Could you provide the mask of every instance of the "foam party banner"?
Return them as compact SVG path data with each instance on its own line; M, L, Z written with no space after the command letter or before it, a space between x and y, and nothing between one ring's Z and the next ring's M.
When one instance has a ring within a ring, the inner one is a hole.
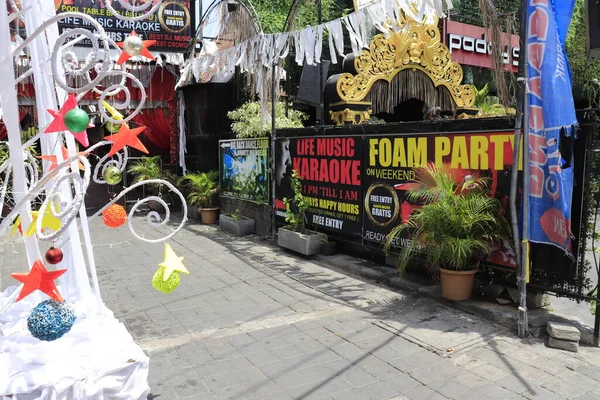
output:
M102 26L109 37L116 42L124 41L134 29L144 40L157 40L153 50L167 52L182 52L186 49L193 34L194 24L194 10L190 0L166 0L156 3L155 13L147 13L147 18L132 20L145 15L145 11L134 11L134 7L125 5L118 1L92 0L54 0L56 14L76 12L85 14L93 18ZM94 30L94 26L86 19L75 16L69 16L58 22L60 33L73 28L82 28ZM82 40L79 45L86 46L91 46L91 40ZM127 19L118 18L117 14L127 17Z
M412 202L405 196L416 176L415 169L431 162L437 167L447 166L455 175L456 179L464 179L469 176L485 176L490 178L492 194L508 209L508 197L510 185L510 174L514 144L514 138L512 132L433 135L425 135L370 137L366 139L364 186L365 186L364 207L365 212L364 227L364 240L379 243L385 242L387 235L392 228L403 222L407 222L412 214L420 205ZM393 247L403 247L410 238L406 236L398 238Z
M524 232L524 238L535 242L555 245L570 253L571 247L571 208L573 185L573 138L577 122L572 93L572 79L564 45L575 2L575 0L529 0L527 8L528 25L527 30L527 67L529 92L528 97L529 177L529 232Z

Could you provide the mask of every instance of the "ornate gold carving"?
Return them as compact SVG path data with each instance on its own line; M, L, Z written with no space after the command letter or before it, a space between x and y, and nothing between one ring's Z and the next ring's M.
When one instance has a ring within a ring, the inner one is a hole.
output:
M449 50L440 40L440 33L437 27L437 20L431 24L419 23L403 12L398 22L401 29L397 32L390 31L389 38L382 34L375 36L370 45L370 50L363 50L362 54L355 59L354 67L358 74L343 73L337 81L337 93L342 101L360 101L366 97L374 83L379 80L386 80L390 82L399 71L406 69L419 70L426 74L432 81L436 87L443 86L448 89L457 107L472 107L475 101L475 92L472 85L462 85L463 74L462 67L457 62L452 62Z
M370 119L371 114L371 110L362 111L352 110L350 108L346 108L339 111L330 111L331 118L335 125L356 124L361 124Z

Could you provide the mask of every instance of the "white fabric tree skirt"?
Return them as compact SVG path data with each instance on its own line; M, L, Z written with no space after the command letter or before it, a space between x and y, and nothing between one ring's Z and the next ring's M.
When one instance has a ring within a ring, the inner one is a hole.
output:
M41 341L33 337L27 329L27 319L32 309L48 297L36 292L16 303L5 313L0 315L0 395L3 400L30 400L37 399L68 400L83 399L87 400L100 399L146 399L150 389L148 385L149 359L134 341L124 325L115 319L111 311L104 307L102 319L81 318L80 305L74 304L77 319L71 330L59 339L49 342ZM17 288L13 286L0 293L0 307Z

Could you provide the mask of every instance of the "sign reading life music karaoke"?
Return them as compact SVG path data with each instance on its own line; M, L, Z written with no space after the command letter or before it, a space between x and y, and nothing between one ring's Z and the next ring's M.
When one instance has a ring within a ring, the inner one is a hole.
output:
M310 206L307 213L307 222L318 230L325 230L357 236L361 236L362 228L362 186L363 140L359 137L309 137L301 138L278 139L277 165L284 168L288 177L292 169L297 171L302 178L302 192L305 200ZM284 183L277 186L276 197L276 208L279 216L285 216L284 197L293 197L289 190L289 183ZM276 182L280 182L277 176L281 174L276 170ZM286 182L286 178L281 181Z

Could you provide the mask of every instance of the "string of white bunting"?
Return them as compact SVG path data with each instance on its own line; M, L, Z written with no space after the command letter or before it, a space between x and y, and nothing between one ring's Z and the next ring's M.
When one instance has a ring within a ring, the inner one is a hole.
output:
M452 0L421 0L417 2L409 0L376 0L354 12L342 17L317 26L310 26L300 30L271 34L260 33L255 36L228 48L218 50L215 45L205 43L199 56L186 61L176 88L185 85L192 73L197 82L228 82L238 66L242 72L257 73L260 65L269 69L277 63L278 58L285 58L293 44L295 52L295 62L299 65L313 65L321 63L323 36L328 31L329 55L332 63L336 64L339 57L345 57L344 28L348 33L352 52L356 57L368 43L368 28L372 25L386 35L391 31L399 32L403 27L398 24L401 11L415 20L428 23L445 16L443 9L444 1L448 10L453 9Z

